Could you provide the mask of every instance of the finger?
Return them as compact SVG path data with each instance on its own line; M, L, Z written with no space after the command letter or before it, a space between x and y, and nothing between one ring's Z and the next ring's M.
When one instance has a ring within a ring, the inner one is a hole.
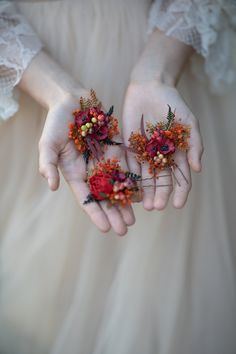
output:
M75 195L77 200L82 208L88 215L93 223L97 226L100 231L104 232L104 233L109 231L111 226L108 219L106 215L100 206L97 202L92 202L88 204L84 204L84 202L89 194L90 193L89 188L86 182L82 180L76 179L78 180L68 181L68 182L72 190Z
M187 156L189 164L193 170L193 171L198 172L200 172L202 167L201 162L202 155L204 150L203 146L202 139L200 132L198 120L193 124L190 137L190 147L187 153Z
M114 206L108 205L107 201L101 201L100 204L101 207L105 214L106 214L107 218L108 219L111 226L116 233L121 236L125 235L127 232L127 226L123 219L122 215L121 214L118 209Z
M127 205L125 206L119 206L118 209L120 212L126 225L130 226L134 224L135 222L135 218L132 206L131 205ZM120 165L122 170L126 172L130 170L129 169L126 160L124 156L124 154L122 154L122 156L120 160Z
M154 208L158 210L163 210L166 206L168 202L171 192L172 194L173 189L173 185L172 180L171 173L168 169L161 171L158 174L158 178L156 178L156 189L154 203Z
M135 218L133 210L131 206L127 205L128 206L118 206L118 209L126 225L129 226L133 225L135 222Z
M119 164L122 170L125 172L129 171L125 157L125 152L121 147L117 146L111 146L106 152L105 156L107 157L105 158L116 158L119 160ZM135 219L132 207L127 205L128 206L122 207L124 206L118 207L118 209L126 225L132 225L135 223Z
M155 183L154 179L150 174L148 170L148 165L146 162L141 165L142 174L142 178L143 196L143 205L145 209L149 211L153 210L154 205L155 187Z
M127 164L129 171L138 175L140 175L141 174L141 170L140 163L138 163L134 153L128 152L127 150L126 154L126 158Z
M175 179L175 183L173 199L173 206L176 208L182 208L186 202L189 193L191 188L191 175L189 165L188 163L186 154L182 152L178 152L176 155L175 159L177 166L178 167L173 168L172 178Z
M57 164L58 166L58 154L51 146L46 143L40 143L39 146L39 171L41 175L47 179L49 187L52 191L54 191L58 189L60 181L60 178L58 169Z

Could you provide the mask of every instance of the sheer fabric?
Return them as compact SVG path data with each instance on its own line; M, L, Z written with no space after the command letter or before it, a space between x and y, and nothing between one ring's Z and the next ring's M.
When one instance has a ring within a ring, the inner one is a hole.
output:
M223 1L219 0L215 1L211 0L156 0L151 7L149 19L149 32L151 32L156 26L167 34L175 37L189 45L193 46L205 59L205 71L210 77L211 81L211 85L214 91L219 91L223 82L229 83L233 81L234 74L230 67L230 54L231 50L230 41L230 28L236 28L236 3L232 0ZM14 5L7 1L2 1L0 4L0 121L12 117L18 108L17 100L13 99L13 89L19 81L24 71L32 59L42 47L42 44L34 31L23 17L18 13Z
M0 4L0 120L6 119L13 115L17 111L18 107L17 101L13 97L13 88L17 85L21 78L24 71L32 59L42 47L42 45L38 37L22 15L17 12L16 6L6 1L1 1Z
M234 78L234 73L230 68L231 46L231 30L236 28L236 2L233 0L156 0L153 4L150 12L149 21L149 29L150 33L156 27L163 31L168 35L175 37L181 41L193 47L200 54L205 58L205 71L210 78L211 87L215 92L220 91L222 83L231 83Z

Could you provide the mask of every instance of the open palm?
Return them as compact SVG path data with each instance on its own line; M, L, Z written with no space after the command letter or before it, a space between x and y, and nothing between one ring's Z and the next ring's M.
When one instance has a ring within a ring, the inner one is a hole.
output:
M112 227L118 235L124 235L127 231L127 226L132 225L135 221L133 212L131 207L120 208L115 206L108 208L106 202L92 203L85 205L83 203L89 193L89 189L86 182L87 174L87 170L93 166L96 161L91 161L87 167L82 156L75 147L74 143L68 138L68 124L73 120L72 111L79 107L79 98L68 96L65 100L49 110L48 114L39 144L39 151L40 159L39 163L40 169L40 173L47 179L50 189L54 191L58 189L60 180L59 169L60 169L65 179L71 188L79 204L90 217L92 221L101 231L106 232ZM112 146L107 149L105 157L114 157L119 159L123 168L127 169L123 151L117 146ZM87 91L80 93L84 96L89 95Z
M174 207L179 208L183 207L187 199L188 194L191 188L191 179L190 166L195 173L201 171L201 156L203 152L202 140L200 133L198 121L193 115L180 95L175 88L153 81L151 82L135 82L130 84L127 90L124 106L123 115L123 135L125 143L129 144L128 140L131 132L138 131L140 127L140 120L143 113L145 122L149 121L155 123L162 120L166 117L168 109L168 103L174 111L175 110L177 120L181 119L181 122L191 127L190 148L187 153L178 151L175 154L175 161L178 167L174 169L173 174L163 171L158 175L163 176L157 179L150 179L150 175L148 172L148 164L144 163L140 165L136 160L134 154L128 152L128 164L131 171L138 174L142 173L142 178L144 181L144 193L143 204L145 209L150 210L154 208L161 210L167 205L170 195L174 188L173 203ZM174 183L177 179L178 183Z

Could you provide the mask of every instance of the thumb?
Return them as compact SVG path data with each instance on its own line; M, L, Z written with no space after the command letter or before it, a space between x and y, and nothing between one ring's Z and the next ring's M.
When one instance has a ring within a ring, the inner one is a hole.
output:
M54 147L50 146L47 142L41 141L39 143L39 171L42 176L47 179L49 187L52 191L54 191L58 189L60 181L60 178L58 168L58 153Z

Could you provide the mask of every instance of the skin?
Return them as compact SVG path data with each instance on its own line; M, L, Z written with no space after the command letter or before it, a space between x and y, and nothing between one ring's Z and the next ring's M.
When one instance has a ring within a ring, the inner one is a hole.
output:
M73 142L68 137L68 125L72 120L72 111L79 107L79 97L89 97L89 92L83 88L78 82L74 82L47 54L42 51L34 58L24 74L20 83L20 87L35 99L48 110L47 116L41 137L39 143L39 171L43 177L47 180L49 188L54 192L59 188L60 178L59 169L72 190L79 205L89 216L92 222L97 226L99 230L105 233L112 229L120 236L127 234L128 226L134 224L135 220L134 214L131 207L119 208L115 206L108 208L106 202L92 203L85 205L83 203L89 193L89 191L86 181L86 166L82 156L78 153ZM113 157L120 160L122 168L128 169L123 151L117 147L110 146L104 157ZM90 162L88 168L92 167Z
M20 88L26 92L48 110L47 116L42 134L39 143L39 171L46 180L50 189L55 192L59 187L60 179L59 169L65 178L81 207L89 216L91 220L103 233L111 229L119 235L126 235L129 226L134 224L135 218L132 207L121 208L114 206L108 208L106 202L83 204L89 192L86 180L86 167L82 157L75 148L74 143L68 139L68 123L72 120L71 112L78 107L79 98L88 96L89 92L78 82L65 73L45 52L41 51L31 62L25 71L19 84ZM184 102L175 87L184 65L191 53L189 47L156 31L150 37L145 49L132 73L131 80L126 95L123 114L124 139L127 144L129 134L139 128L141 114L145 115L145 119L153 120L166 114L167 108L167 103L176 109L176 113L182 118L184 123L190 124L192 128L189 154L181 153L176 156L177 162L190 182L186 185L178 170L175 174L181 182L181 187L175 186L174 191L173 205L178 208L182 207L186 201L191 186L190 167L198 173L201 168L200 158L203 150L197 121ZM144 195L143 204L145 209L150 210L154 208L160 210L165 207L172 191L170 187L157 188L157 187L144 188ZM112 157L120 159L123 170L128 170L125 153L118 147L110 146L106 152L105 157ZM130 171L142 174L143 178L149 177L145 164L140 168L133 155L128 154L127 159ZM169 181L170 177L162 177L162 184ZM148 180L149 184L153 185L156 181ZM89 169L95 163L90 162Z
M201 172L201 159L203 151L202 141L198 121L186 104L176 88L177 82L186 63L193 52L191 48L173 38L167 36L157 29L150 37L145 49L133 71L131 76L131 80L127 90L124 104L123 117L123 135L126 145L132 131L138 131L140 127L140 119L143 113L145 121L154 123L166 117L169 104L176 113L176 119L191 127L190 148L187 153L179 151L175 153L175 161L180 169L174 168L174 174L178 180L179 184L173 180L173 175L165 171L161 172L159 176L165 175L167 177L154 178L145 181L143 205L146 210L164 210L173 191L173 196L172 203L175 208L182 208L185 204L191 188L191 169L195 172ZM148 171L148 164L144 163L140 166L136 160L134 154L128 153L127 159L130 170L138 174L142 173L142 179L150 178ZM164 184L173 186L161 187L157 187ZM186 178L183 177L182 172Z

